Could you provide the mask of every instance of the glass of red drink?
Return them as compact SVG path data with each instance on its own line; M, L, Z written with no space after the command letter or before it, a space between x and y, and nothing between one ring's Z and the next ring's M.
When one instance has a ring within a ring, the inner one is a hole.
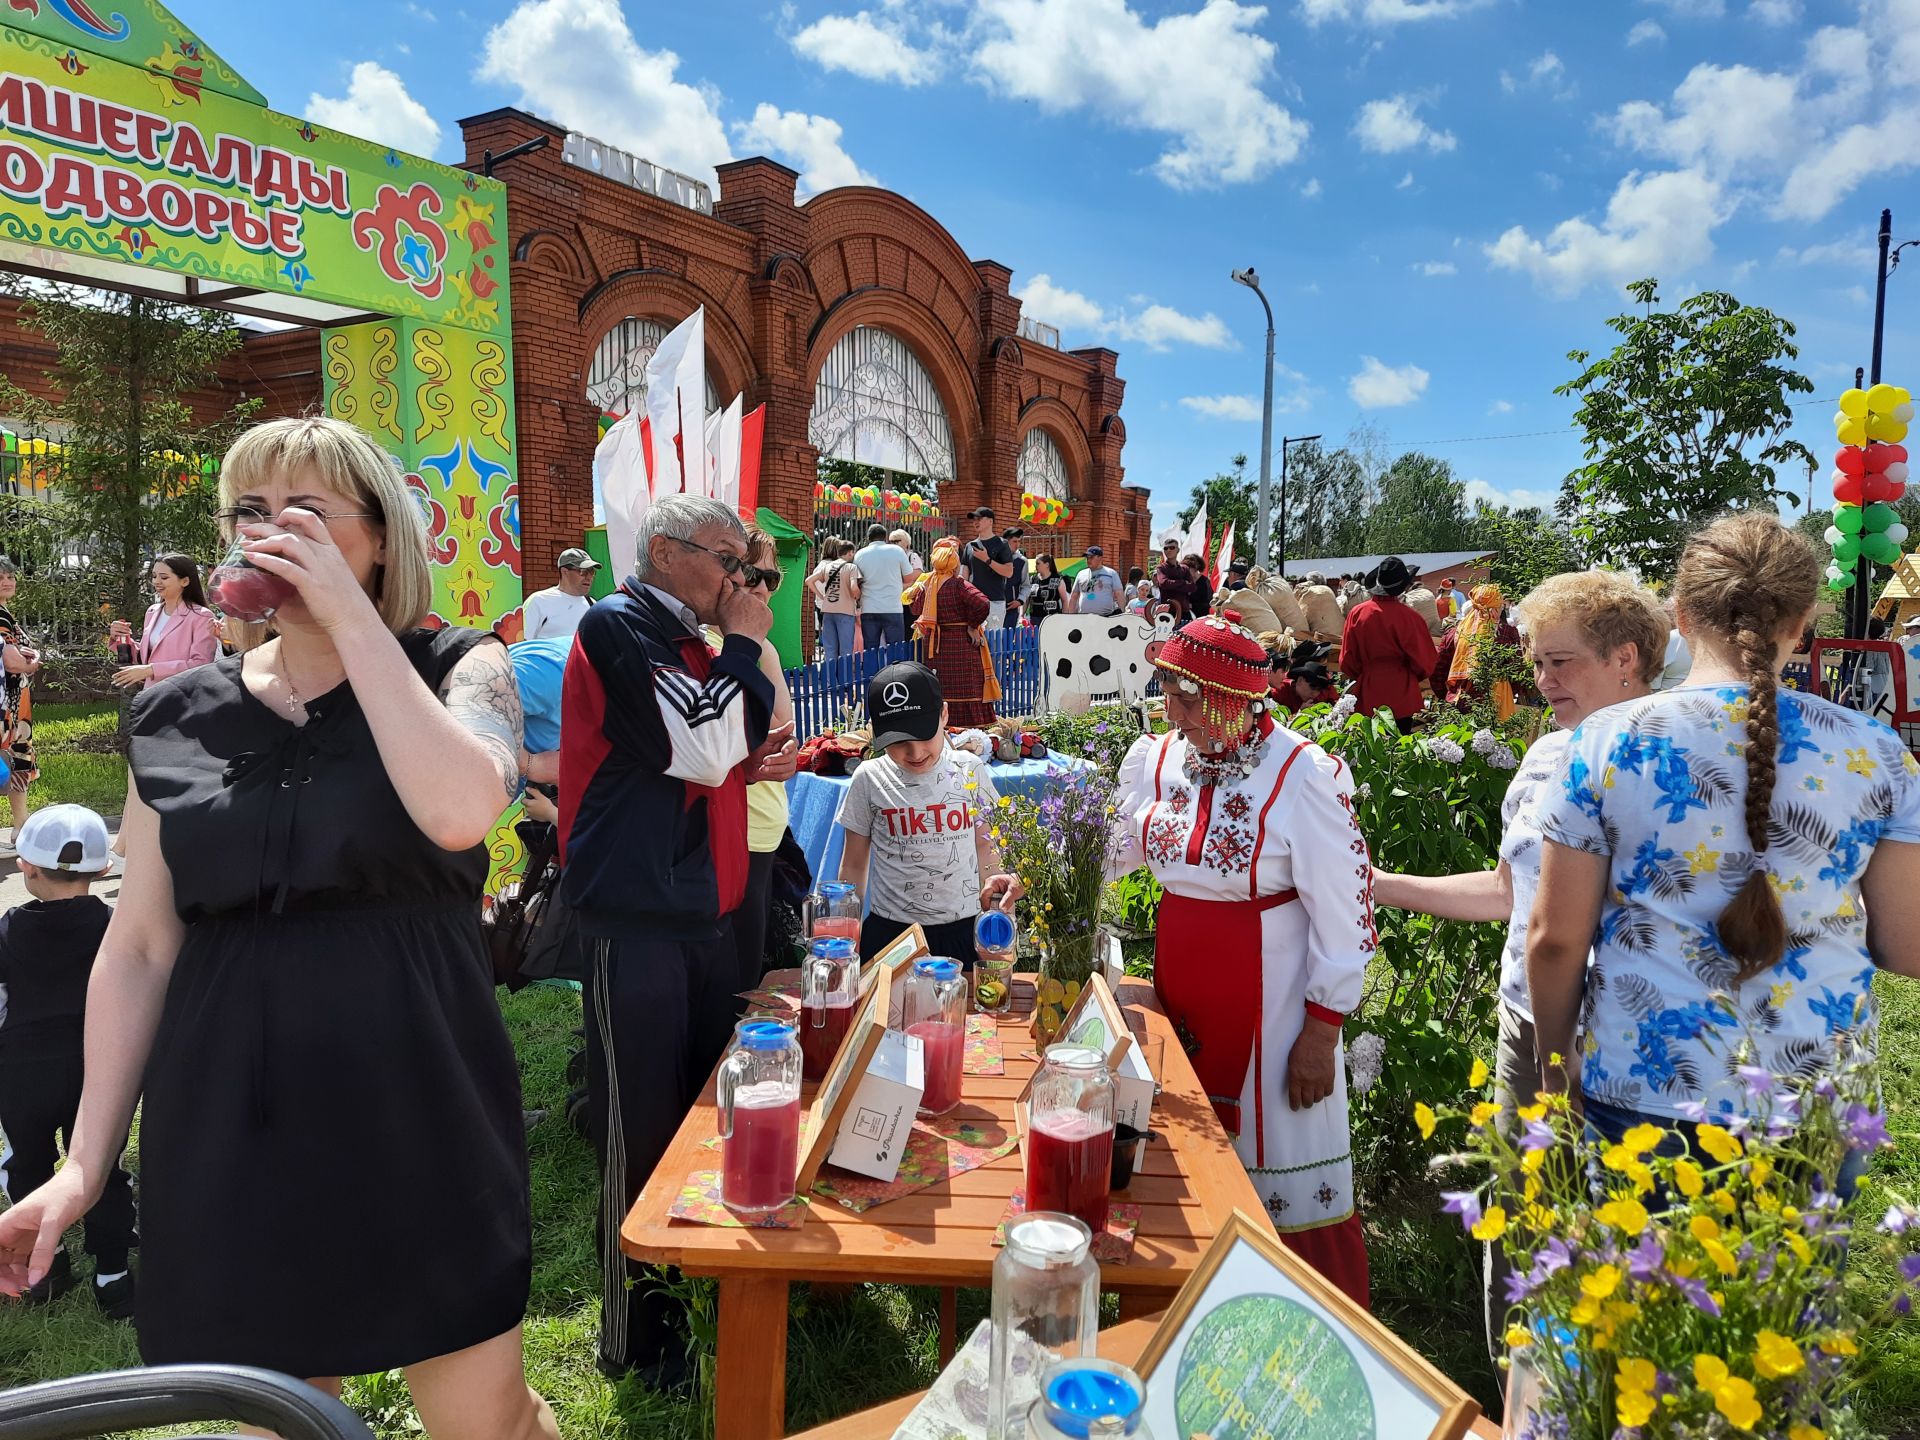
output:
M236 540L208 578L207 589L210 603L223 614L242 621L259 622L268 619L294 595L291 583L256 566L247 558L240 541Z
M808 939L839 938L851 941L858 947L863 916L863 905L858 886L845 882L821 882L809 896L806 903L805 926Z
M800 1112L800 1052L789 1021L757 1018L738 1023L734 1045L718 1069L716 1087L722 1145L721 1200L729 1208L746 1214L764 1214L780 1208L794 1198L797 1173Z
M845 1036L860 997L860 962L852 939L823 937L814 939L802 975L802 1003L799 1040L803 1061L803 1079L817 1081L824 1077Z
M919 1039L923 1047L924 1087L918 1113L922 1117L938 1116L952 1109L960 1101L968 986L958 960L927 956L916 961L907 982L903 1003L903 1031Z
M1026 1204L1029 1211L1055 1211L1075 1216L1097 1233L1105 1230L1108 1218L1114 1136L1114 1088L1103 1053L1089 1047L1058 1043L1047 1050L1031 1096L1025 1139Z

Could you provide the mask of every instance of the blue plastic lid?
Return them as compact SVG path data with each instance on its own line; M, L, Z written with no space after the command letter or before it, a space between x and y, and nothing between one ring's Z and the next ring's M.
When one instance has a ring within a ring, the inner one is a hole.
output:
M739 1040L742 1048L757 1051L770 1051L782 1049L793 1042L794 1028L790 1023L779 1020L759 1020L744 1024L739 1031Z
M819 892L823 897L831 899L843 898L854 893L856 888L854 884L845 882L824 882L819 887Z
M980 947L991 950L1011 950L1015 944L1016 928L1013 917L1002 910L995 909L983 912L976 921L976 942Z
M914 974L926 976L937 981L947 981L957 978L961 969L960 963L955 959L936 957L926 957L916 961L914 965Z
M1142 1396L1126 1379L1101 1368L1067 1365L1057 1370L1046 1382L1046 1398L1051 1412L1048 1418L1062 1432L1071 1436L1087 1436L1095 1422L1112 1419L1123 1420L1128 1434L1136 1427L1142 1403Z
M834 959L849 959L855 956L854 942L843 937L823 937L813 940L810 949L811 955Z

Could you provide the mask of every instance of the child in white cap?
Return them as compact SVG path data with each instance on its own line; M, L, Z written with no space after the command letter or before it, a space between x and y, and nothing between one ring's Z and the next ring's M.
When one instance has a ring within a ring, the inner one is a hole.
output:
M82 1090L85 1004L92 968L112 911L88 889L109 867L109 835L102 817L86 807L61 803L34 813L19 830L16 842L19 868L32 899L0 916L0 1121L8 1146L0 1170L10 1202L17 1202L53 1177L57 1158L56 1133L71 1140ZM113 1319L130 1319L135 1299L128 1252L136 1242L134 1204L129 1176L117 1164L105 1178L101 1201L86 1215L84 1245L95 1261L95 1302ZM24 1295L28 1304L48 1302L76 1284L69 1256L62 1249L48 1275Z

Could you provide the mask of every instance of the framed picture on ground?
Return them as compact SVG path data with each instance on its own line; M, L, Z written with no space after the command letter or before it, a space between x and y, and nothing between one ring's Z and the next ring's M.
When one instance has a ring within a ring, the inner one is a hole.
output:
M806 1196L832 1149L843 1116L885 1032L893 975L888 965L876 964L864 980L864 991L842 1041L816 1091L800 1140L800 1160L796 1188L798 1193Z
M1479 1411L1476 1402L1391 1331L1283 1245L1267 1227L1235 1211L1177 1296L1135 1367L1148 1384L1147 1423L1157 1436L1205 1435L1215 1440L1460 1440Z

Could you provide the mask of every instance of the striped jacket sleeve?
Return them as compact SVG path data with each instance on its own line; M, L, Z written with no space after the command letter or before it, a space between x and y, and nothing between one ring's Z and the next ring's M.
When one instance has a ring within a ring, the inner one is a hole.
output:
M771 686L758 667L759 646L744 636L728 636L704 681L677 667L657 666L654 671L654 689L671 748L666 774L691 783L716 788L767 734L771 709Z

